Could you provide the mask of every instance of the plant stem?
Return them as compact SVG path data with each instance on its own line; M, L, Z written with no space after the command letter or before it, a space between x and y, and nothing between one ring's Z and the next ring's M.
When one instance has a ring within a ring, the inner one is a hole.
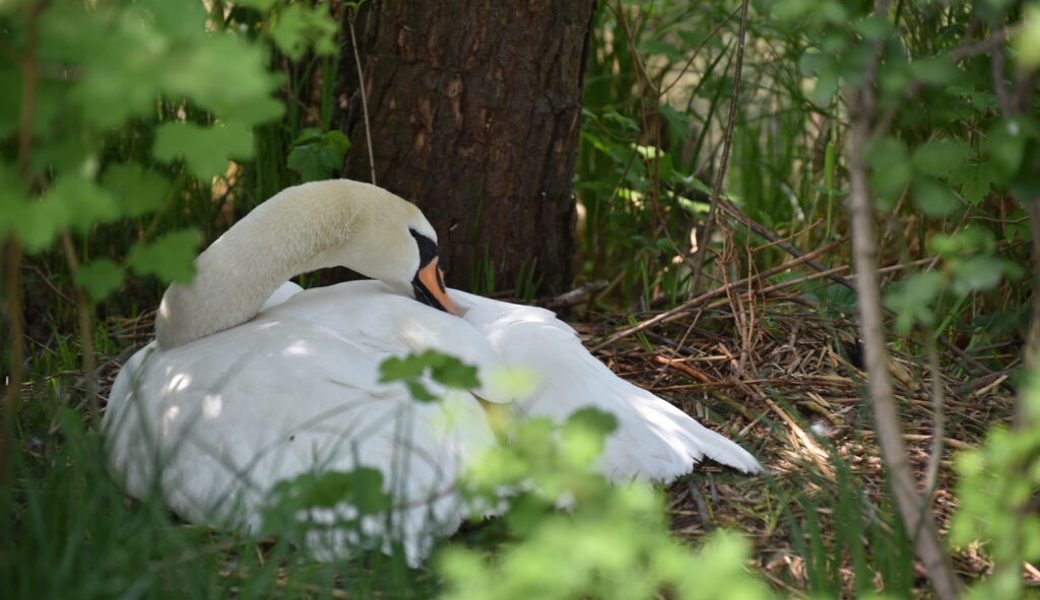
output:
M92 329L93 323L92 303L80 286L75 286L75 292L82 347L82 369L86 384L87 398L88 407L91 418L96 422L98 415L98 390L95 354ZM61 238L63 248L70 270L74 275L78 270L80 265L71 236L67 231L62 231Z
M689 286L692 294L696 292L707 255L714 222L716 217L727 170L731 143L740 94L749 0L743 0L741 8L741 15L733 80L733 88L730 106L723 138L723 143L719 166L716 172L709 209L701 231L698 235L699 248Z
M363 114L363 118L370 166L371 184L377 185L374 161L373 147L371 135L364 76L357 45L354 25L352 17L347 19L350 34L354 57L358 76L359 88Z
M23 337L24 337L21 304L21 283L20 279L22 255L21 243L17 238L10 238L7 244L6 269L4 280L9 295L6 308L6 317L9 327L9 371L6 382L7 388L4 395L3 426L0 432L0 485L6 481L10 466L18 407L23 375L24 350Z
M24 332L21 297L21 280L22 248L20 240L13 236L8 239L5 279L9 296L6 317L9 324L10 344L10 368L4 400L4 421L0 446L0 483L5 482L9 471L15 426L24 372ZM29 167L29 158L32 141L32 123L38 74L37 53L38 37L37 22L50 0L40 0L28 8L25 18L26 24L25 53L22 59L22 84L21 115L18 138L17 166L19 174L26 184L31 184L32 178Z

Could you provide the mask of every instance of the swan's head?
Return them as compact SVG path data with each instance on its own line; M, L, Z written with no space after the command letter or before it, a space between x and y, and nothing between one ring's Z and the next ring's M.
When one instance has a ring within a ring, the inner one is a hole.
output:
M436 233L418 207L391 193L375 186L348 181L350 189L344 196L355 216L337 262L371 278L378 279L430 306L458 315L460 312L447 293L439 257Z

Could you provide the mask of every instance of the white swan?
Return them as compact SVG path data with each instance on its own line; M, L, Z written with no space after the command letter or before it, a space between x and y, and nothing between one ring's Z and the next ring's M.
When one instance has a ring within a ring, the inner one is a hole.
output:
M312 471L350 471L360 465L378 468L397 502L389 524L381 518L363 519L361 529L388 548L390 539L401 541L412 565L421 561L437 537L453 532L467 513L452 487L466 460L495 442L480 403L469 395L450 392L442 403L415 403L402 384L380 384L378 366L386 358L433 348L479 367L482 377L498 364L520 364L537 374L538 390L511 405L518 413L562 419L588 405L613 413L620 424L608 440L600 467L613 481L634 478L668 481L688 471L705 456L749 473L762 469L749 453L657 397L616 377L583 348L574 331L547 310L510 304L444 288L438 265L435 233L417 207L375 186L346 180L309 183L284 190L252 211L197 257L197 277L190 286L172 285L164 296L157 317L157 339L127 361L112 389L103 422L111 471L133 497L144 497L157 488L173 510L190 521L260 531L264 505L275 483ZM298 273L341 264L374 279L303 291L286 280ZM357 540L357 532L332 532L329 552L338 553ZM484 400L505 401L486 390L475 390Z

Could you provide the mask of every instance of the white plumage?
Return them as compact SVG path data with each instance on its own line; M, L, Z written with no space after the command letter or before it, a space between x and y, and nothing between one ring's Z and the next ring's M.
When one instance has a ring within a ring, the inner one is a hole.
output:
M157 321L159 339L132 356L113 385L103 425L109 448L110 469L132 496L143 497L156 488L173 511L190 521L261 532L264 505L275 483L309 472L374 467L385 473L385 487L396 499L389 532L385 518L365 519L362 530L387 549L392 539L403 543L410 563L418 564L438 537L452 533L467 515L454 485L467 463L495 441L480 403L470 395L452 392L439 404L413 402L404 385L379 383L379 365L384 359L433 348L477 366L483 378L499 364L520 365L537 376L537 390L527 398L497 398L487 389L475 390L486 401L511 402L514 413L563 420L577 409L592 406L616 415L619 428L609 437L599 468L613 480L643 479L668 481L687 472L705 456L749 473L762 469L749 453L655 396L617 377L583 348L574 331L549 311L492 300L455 290L426 289L448 306L453 299L463 317L415 301L409 287L422 285L418 274L432 263L417 246L420 236L436 242L432 229L416 207L376 187L340 179L289 188L254 210L199 256L196 282L167 290ZM303 291L285 280L298 273L339 263L382 281L359 281ZM342 555L357 539L357 532L331 530L311 539L320 555Z

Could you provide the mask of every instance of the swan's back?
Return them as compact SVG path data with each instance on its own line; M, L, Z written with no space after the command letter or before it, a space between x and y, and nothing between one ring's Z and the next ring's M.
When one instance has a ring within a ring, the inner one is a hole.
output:
M548 310L498 301L453 290L452 294L459 305L467 309L466 320L480 332L504 361L525 366L541 376L538 393L518 402L517 411L530 417L548 417L561 422L578 409L592 407L614 414L618 422L618 428L607 440L600 469L614 481L636 478L667 482L691 471L694 464L707 457L745 472L761 471L758 461L737 444L710 430L662 399L616 376L583 347L575 331Z
M455 530L466 513L453 487L462 471L464 458L478 455L494 440L479 404L467 395L454 395L437 404L414 402L403 385L379 383L379 365L387 358L431 347L455 346L473 364L493 363L493 352L474 330L457 318L393 293L382 282L362 281L302 292L242 325L169 350L158 350L154 343L137 353L122 369L112 390L104 423L110 449L110 465L132 496L145 497L158 482L168 505L189 521L261 531L263 508L275 483L311 472L355 470L360 465L383 470L386 486L406 508L394 512L395 530L389 537L403 541L411 563L416 564L437 537ZM379 517L367 523L366 530L377 537L383 533ZM331 541L333 549L353 541L346 535ZM156 480L156 465L163 465L161 482Z

